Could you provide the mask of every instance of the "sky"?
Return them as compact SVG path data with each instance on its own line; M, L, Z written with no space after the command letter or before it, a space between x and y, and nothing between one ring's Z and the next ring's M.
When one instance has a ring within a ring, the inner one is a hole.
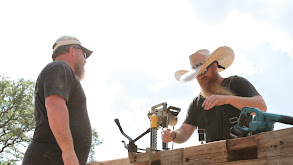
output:
M57 0L46 1L28 0L0 1L0 12L1 22L0 35L1 55L0 74L7 76L14 80L22 78L35 81L41 70L51 61L52 47L57 38L67 34L77 37L83 45L95 52L87 59L85 78L82 82L87 98L88 111L92 127L96 129L103 143L96 147L96 161L102 161L128 157L127 150L123 147L122 140L129 142L120 132L113 119L118 118L125 133L134 139L150 127L150 123L147 114L153 106L163 102L181 109L175 129L179 128L185 117L187 108L192 99L201 91L197 82L181 83L174 79L174 74L177 70L190 69L189 56L200 49L207 49L211 52L221 46L229 46L234 50L235 56L233 64L226 70L220 73L223 78L235 75L244 77L252 83L265 100L268 108L267 112L276 114L293 116L292 102L293 94L293 21L292 0L249 0L245 1L237 0L208 0L204 1L196 0L125 0L121 1L117 0ZM174 144L173 149L199 145L197 131L187 142L182 144ZM150 135L149 133L135 143L140 148L149 147ZM276 123L275 130L291 127L290 125ZM158 136L158 150L161 143L160 136Z

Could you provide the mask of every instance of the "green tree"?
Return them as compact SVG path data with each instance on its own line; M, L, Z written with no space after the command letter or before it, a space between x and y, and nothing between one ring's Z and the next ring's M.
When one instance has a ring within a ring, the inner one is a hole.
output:
M34 89L35 83L29 80L20 79L15 81L11 80L7 77L0 75L0 140L0 165L13 165L17 162L23 159L24 153L18 149L22 147L25 148L31 140L33 131L35 127L34 114L34 105L33 101L34 95ZM94 129L92 131L93 138L88 162L95 162L95 147L102 143L102 142L99 138L98 132Z
M8 79L10 78L0 75L0 124L0 164L15 164L16 161L22 160L24 153L19 150L21 146L25 147L31 139L32 135L32 131L34 128L34 106L33 102L34 90L34 82L27 80L21 79L14 81Z
M92 130L92 142L90 151L89 155L88 162L89 163L96 161L95 158L95 147L101 144L102 144L102 140L99 139L99 135L95 128L93 129Z

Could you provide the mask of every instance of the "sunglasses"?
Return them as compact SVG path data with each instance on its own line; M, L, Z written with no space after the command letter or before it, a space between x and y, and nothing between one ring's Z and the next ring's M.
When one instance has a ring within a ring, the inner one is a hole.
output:
M87 55L85 51L82 47L76 46L74 46L74 48L82 50L84 57L85 60L87 57Z
M209 67L213 65L214 62L212 63L202 72L196 77L197 79L197 77L205 75L208 71Z
M220 65L219 64L217 61L213 61L215 62L213 62L202 72L196 77L197 79L197 77L205 75L208 71L209 67L211 66L216 62L219 69L220 68L224 69L226 68Z
M87 55L85 51L83 50L84 59L88 58L87 57Z

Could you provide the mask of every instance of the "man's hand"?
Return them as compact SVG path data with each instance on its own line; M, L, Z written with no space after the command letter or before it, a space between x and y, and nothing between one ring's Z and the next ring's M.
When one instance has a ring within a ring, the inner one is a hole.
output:
M202 108L203 106L205 110L209 110L213 108L215 106L220 106L226 104L227 104L227 100L229 96L225 95L213 95L209 96L209 97L205 99L204 103L202 104Z
M180 128L175 130L175 131L167 128L163 128L162 132L161 133L161 138L163 142L168 143L172 141L176 143L183 143L187 141L193 133L194 131L197 127L189 124L183 123ZM176 135L176 137L174 136ZM174 138L175 137L175 140Z
M62 157L64 164L65 165L79 165L79 162L77 157L74 151L74 150L72 151L62 152Z
M175 135L175 131L170 131L172 130L168 128L164 128L162 131L161 136L163 142L168 143L172 141Z

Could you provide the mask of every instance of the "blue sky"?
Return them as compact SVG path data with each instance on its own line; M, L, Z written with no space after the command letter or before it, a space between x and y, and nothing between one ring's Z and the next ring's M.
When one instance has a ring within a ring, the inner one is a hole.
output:
M87 60L86 71L86 76L82 84L87 95L88 110L93 128L97 128L104 143L96 148L96 160L106 160L127 157L127 150L123 148L121 140L127 140L120 133L113 119L119 118L124 130L130 137L135 138L149 127L149 121L147 114L154 105L164 102L182 109L178 117L179 121L175 128L179 127L185 117L187 107L191 101L200 91L196 81L184 84L177 82L173 76L174 72L180 69L190 69L188 57L199 49L208 49L211 53L217 48L224 45L232 48L235 53L235 61L228 69L220 73L224 78L233 75L243 76L253 83L256 88L266 101L268 108L268 112L273 113L293 116L292 103L293 81L292 77L293 67L293 13L292 9L293 2L288 0L275 1L271 0L259 0L237 1L227 0L222 1L210 0L205 1L193 0L165 0L159 1L151 0L145 1L129 0L121 1L117 0L97 1L92 0L74 1L57 1L53 0L44 2L28 0L26 1L17 0L0 2L1 27L0 32L1 57L0 74L8 76L12 79L24 78L35 81L39 73L47 63L51 62L52 46L56 39L63 35L72 35L80 39L83 45L94 51L93 55ZM181 148L199 144L196 132L187 143L181 144L174 144L174 148ZM138 147L145 148L149 146L149 134L137 142ZM283 129L291 126L276 123L275 129Z

